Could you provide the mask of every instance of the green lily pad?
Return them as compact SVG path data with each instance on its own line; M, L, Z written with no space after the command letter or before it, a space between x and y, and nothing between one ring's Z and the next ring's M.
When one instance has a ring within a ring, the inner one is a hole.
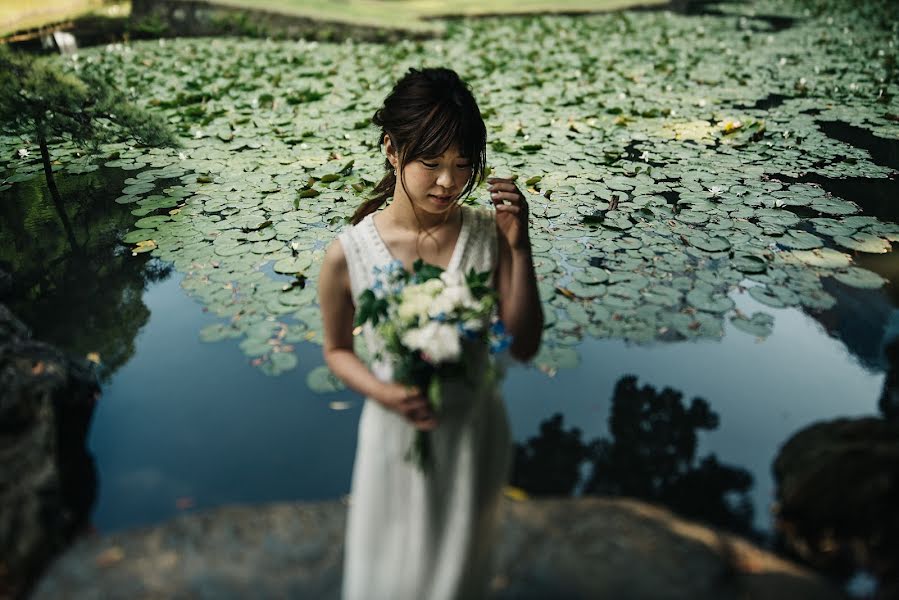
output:
M171 220L169 216L152 216L142 218L135 222L134 226L143 229L155 229Z
M699 310L712 313L724 313L730 310L734 307L734 302L728 297L722 294L709 292L703 289L692 289L686 295L686 300L690 305Z
M693 246L707 252L721 252L729 250L731 246L730 242L723 237L711 236L691 235L693 236L687 236L687 241Z
M823 243L821 239L814 235L804 231L798 230L790 230L783 236L777 240L777 243L787 248L802 250L809 250L823 247Z
M308 269L312 264L312 256L309 254L302 253L295 257L282 259L274 264L273 269L275 272L283 274L291 274L300 273Z
M306 380L307 385L313 392L320 393L329 393L344 390L345 386L330 370L327 366L322 365L311 370L308 374Z
M202 328L199 334L200 340L204 342L213 342L240 337L241 333L239 330L229 325L219 323L215 323Z
M808 265L818 267L834 269L841 268L849 266L851 259L848 255L829 248L823 248L812 250L795 250L791 252L793 256Z
M735 256L730 265L735 269L748 274L762 273L766 271L767 267L767 263L764 258L755 255L744 254Z
M260 366L260 370L265 374L271 376L278 376L297 367L298 361L297 356L292 352L272 352Z
M836 273L832 276L837 280L846 285L857 288L866 289L878 289L887 283L887 280L875 273L866 269L855 267L850 267L844 271Z
M888 241L876 236L865 233L856 233L850 237L848 236L835 236L834 241L838 244L849 249L867 253L885 253L891 251L891 245Z
M774 321L774 317L766 313L760 312L755 312L750 318L740 315L731 317L731 323L739 330L759 338L767 338L773 331Z

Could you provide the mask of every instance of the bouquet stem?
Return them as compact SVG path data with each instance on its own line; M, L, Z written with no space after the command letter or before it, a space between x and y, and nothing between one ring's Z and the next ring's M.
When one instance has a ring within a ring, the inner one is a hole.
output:
M423 471L429 471L433 465L433 456L430 432L426 431L416 430L414 439L412 444L405 454L405 461L414 462L419 469ZM439 411L442 400L442 389L440 384L440 380L436 373L432 373L427 383L427 395L430 407L435 413Z

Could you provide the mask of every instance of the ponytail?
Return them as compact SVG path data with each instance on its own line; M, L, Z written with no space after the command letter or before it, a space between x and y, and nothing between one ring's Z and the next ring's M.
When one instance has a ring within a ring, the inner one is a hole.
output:
M362 221L365 217L379 209L385 202L393 196L396 184L396 175L389 162L387 162L388 172L377 185L374 189L370 198L363 202L355 211L350 220L351 225L355 225Z

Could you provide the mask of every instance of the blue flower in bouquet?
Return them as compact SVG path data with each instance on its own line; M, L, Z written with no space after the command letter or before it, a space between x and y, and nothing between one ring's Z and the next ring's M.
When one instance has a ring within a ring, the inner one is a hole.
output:
M492 323L489 330L489 334L490 352L495 354L505 351L511 344L512 340L512 336L508 334L504 324L501 320L495 319Z

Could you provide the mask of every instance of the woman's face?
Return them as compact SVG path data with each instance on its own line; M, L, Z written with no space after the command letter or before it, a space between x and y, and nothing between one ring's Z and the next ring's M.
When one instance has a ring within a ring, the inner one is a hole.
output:
M472 175L472 162L459 154L457 148L452 147L439 156L415 159L406 163L398 176L396 196L406 195L416 208L432 214L444 213L452 207L465 187ZM399 164L392 159L392 164Z

